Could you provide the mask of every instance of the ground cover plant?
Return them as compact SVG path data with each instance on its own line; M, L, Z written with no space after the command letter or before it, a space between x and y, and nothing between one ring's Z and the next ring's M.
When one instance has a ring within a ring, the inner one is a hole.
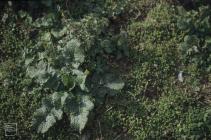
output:
M114 1L108 0L49 0L29 1L18 0L0 2L0 114L0 139L67 140L114 140L123 139L127 140L156 139L211 139L211 133L211 21L210 17L211 11L210 2L193 0L188 1L176 0L118 0ZM17 123L17 134L10 137L6 136L4 128L5 123Z

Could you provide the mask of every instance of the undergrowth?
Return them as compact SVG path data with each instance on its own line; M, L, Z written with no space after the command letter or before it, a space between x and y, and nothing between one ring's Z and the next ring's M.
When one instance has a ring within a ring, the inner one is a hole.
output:
M189 1L192 5L188 7L187 2L174 0L132 0L118 1L103 0L55 1L49 0L36 2L5 2L0 5L3 9L0 13L0 101L0 122L1 126L9 122L14 122L18 124L18 135L13 139L96 139L100 140L135 139L211 139L211 118L210 104L211 100L210 49L210 9L209 2ZM0 139L6 139L3 128L0 132Z

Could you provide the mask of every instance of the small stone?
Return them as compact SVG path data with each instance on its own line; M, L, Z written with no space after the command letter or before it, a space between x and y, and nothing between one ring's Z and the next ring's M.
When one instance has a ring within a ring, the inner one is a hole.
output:
M185 81L184 80L183 75L183 71L180 71L178 75L178 80L181 82Z

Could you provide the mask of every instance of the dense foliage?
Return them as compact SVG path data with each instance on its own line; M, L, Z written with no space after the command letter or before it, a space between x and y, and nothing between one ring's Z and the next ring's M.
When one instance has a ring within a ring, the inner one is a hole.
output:
M211 100L211 9L208 1L157 0L118 0L114 1L106 0L54 0L20 1L8 1L0 2L0 101L0 124L4 127L4 123L13 122L18 124L18 134L13 139L86 139L106 140L129 139L211 139L211 110L210 106ZM0 139L6 139L3 128L0 132Z

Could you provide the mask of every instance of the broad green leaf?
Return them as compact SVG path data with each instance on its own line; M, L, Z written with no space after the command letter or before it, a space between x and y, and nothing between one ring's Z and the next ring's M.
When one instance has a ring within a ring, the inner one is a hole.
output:
M80 86L81 90L85 91L89 91L88 90L85 83L86 82L87 74L89 73L84 73L81 71L77 70L73 70L73 74L77 76L76 77L75 82Z
M21 10L18 12L18 13L21 18L25 18L27 15L27 13Z
M6 22L9 16L8 14L4 13L2 19L1 20L4 24Z
M116 81L112 81L108 83L106 83L105 87L107 87L114 90L121 90L124 86L124 82L120 80L114 80Z
M109 74L105 74L104 79L104 86L113 90L121 90L124 86L124 82L115 76L115 75L108 73Z
M75 81L74 77L70 76L72 75L66 74L62 74L61 78L64 85L66 87L70 90L72 90L75 86Z
M64 48L64 53L67 55L74 55L74 51L75 49L80 47L80 42L79 41L75 39L71 39L71 40L67 42L65 47Z
M41 40L44 41L48 42L51 41L51 36L50 32L46 32L41 36Z
M41 18L36 19L35 23L34 21L33 24L34 26L38 28L43 27L52 27L54 22L55 22L55 18L54 14L49 14Z
M74 57L75 61L81 63L83 63L85 58L85 57L81 48L75 48Z
M36 128L37 128L38 133L43 133L47 132L49 128L53 126L56 122L57 120L61 120L62 119L63 111L63 106L65 103L68 96L68 95L66 92L62 93L57 92L53 94L50 97L46 98L42 101L42 107L35 112L34 117L32 123L32 125Z
M67 98L68 98L69 94L66 92L56 92L52 94L51 98L54 105L54 107L59 108L61 109L65 103Z
M77 107L78 113L70 113L70 122L71 126L72 126L77 129L81 134L82 130L85 128L86 122L87 124L89 114L92 109L93 109L94 105L92 101L91 101L89 96L82 95L78 98L80 98L80 102L79 102Z
M56 117L57 120L61 120L62 119L63 111L60 109L56 110L58 109L53 108L51 111L52 115Z
M28 66L32 61L33 63L34 58L35 57L31 58L25 58L25 66Z
M34 66L30 66L28 67L26 73L27 71L27 75L31 78L36 78L36 81L41 84L46 83L48 80L50 75L49 74L47 71L48 69L48 64L47 66L46 62L42 61L39 61L36 67Z
M112 46L110 41L109 40L106 40L102 41L101 45L104 49L106 53L110 53L109 54L113 52L113 51L112 47L114 46Z
M48 114L46 118L38 127L38 128L37 132L40 133L44 133L48 131L50 127L52 127L56 122L56 121L55 117L51 114L49 114L49 116Z
M62 30L58 31L57 31L54 29L51 30L51 34L56 38L58 39L59 38L63 36L67 33L67 28L65 26Z
M51 76L49 76L47 81L45 82L44 87L51 89L55 89L53 90L57 91L60 85L60 81L58 77L55 75Z
M53 0L45 0L40 2L43 2L41 3L48 7L51 7L53 3Z
M69 93L64 92L62 96L61 97L61 104L63 107L65 103L67 98L68 98L69 94L70 94L72 93L67 94Z
M45 97L47 98L42 99L42 107L40 108L47 108L45 109L53 108L54 104L53 106L53 100L52 102L51 96L49 97Z
M210 45L211 45L211 37L206 37L205 42Z

